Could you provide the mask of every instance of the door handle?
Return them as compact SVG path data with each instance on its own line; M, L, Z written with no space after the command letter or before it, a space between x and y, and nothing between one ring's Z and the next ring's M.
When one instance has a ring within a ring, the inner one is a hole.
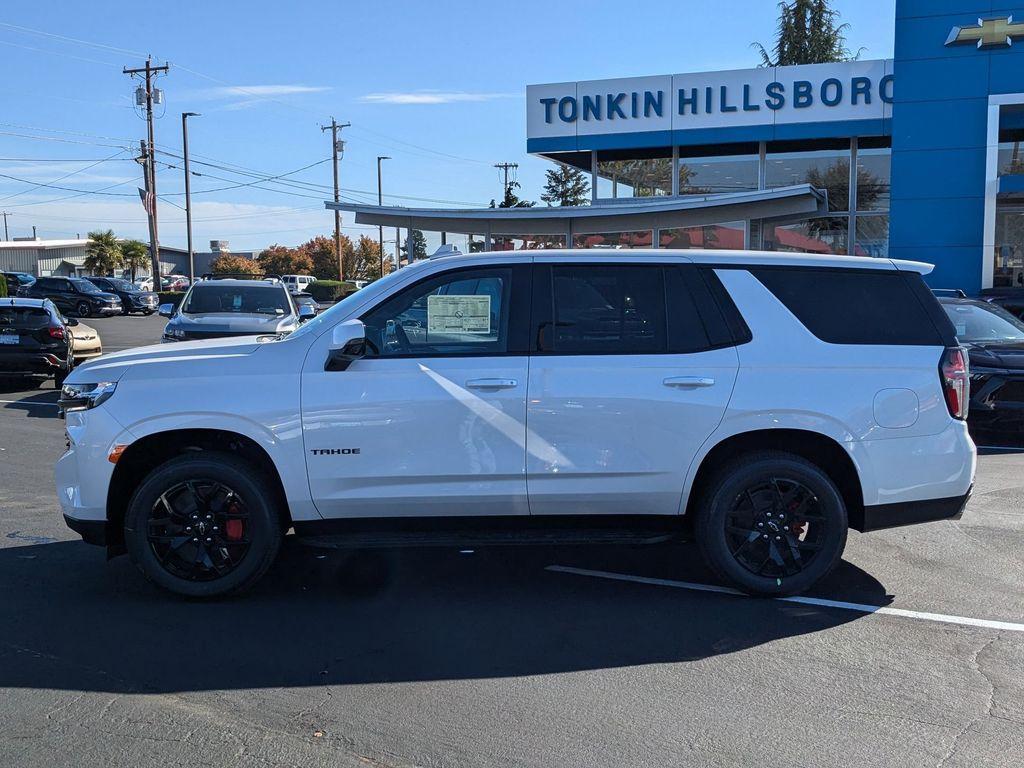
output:
M680 376L678 377L670 377L663 380L665 386L684 389L703 388L710 387L715 384L715 379L710 377L690 376Z
M515 388L518 384L517 380L513 379L487 378L473 379L466 382L467 387L475 389L508 389Z

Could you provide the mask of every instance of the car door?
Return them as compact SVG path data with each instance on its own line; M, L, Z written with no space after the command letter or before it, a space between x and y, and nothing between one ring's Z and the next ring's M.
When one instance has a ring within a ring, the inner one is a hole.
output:
M361 316L366 328L366 354L343 371L324 371L330 333L322 334L307 355L302 378L302 424L310 489L315 504L323 517L528 515L525 468L530 280L528 257L510 257L510 263L457 268L427 277L381 301Z
M707 321L701 312L717 311L711 293L693 266L667 256L667 261L607 263L576 259L544 264L539 256L535 271L533 331L537 350L531 360L528 395L527 479L531 512L538 515L571 514L669 515L679 513L685 473L701 445L720 424L732 391L738 367L738 353L724 336L722 316Z

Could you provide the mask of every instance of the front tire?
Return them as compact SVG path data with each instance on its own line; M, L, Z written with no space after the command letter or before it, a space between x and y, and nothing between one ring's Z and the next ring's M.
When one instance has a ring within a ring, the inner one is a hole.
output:
M767 596L789 595L805 591L829 573L838 564L846 544L848 525L845 503L834 482L820 467L797 455L776 451L763 451L736 457L715 475L699 503L695 524L697 542L707 564L720 576L748 594Z
M205 451L172 459L150 472L131 498L125 517L124 530L126 546L131 560L148 579L164 589L187 597L210 598L244 591L262 577L277 556L283 536L279 517L272 501L276 495L260 475L247 463L229 453Z
M91 307L89 303L85 301L80 301L76 306L76 313L79 317L88 318L91 313Z

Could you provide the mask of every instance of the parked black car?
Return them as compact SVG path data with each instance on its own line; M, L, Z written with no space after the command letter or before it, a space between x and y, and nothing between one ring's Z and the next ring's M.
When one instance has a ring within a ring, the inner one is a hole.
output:
M41 378L53 376L57 388L61 387L65 378L73 366L72 336L69 328L78 324L76 319L63 319L52 302L44 299L5 298L0 300L0 376Z
M113 294L104 292L87 280L75 277L40 277L31 286L21 286L17 295L24 298L50 299L62 313L85 317L121 314L122 310L121 298Z
M1024 438L1024 323L1002 307L986 301L962 298L938 298L941 304L955 326L957 339L968 350L971 394L968 421L972 429L996 432L1012 437Z
M140 312L147 316L151 315L158 310L158 297L156 293L142 290L127 280L111 277L102 277L90 276L83 279L90 282L102 291L116 295L120 298L122 306L122 312L127 315L133 312Z
M1018 289L990 289L982 292L981 300L994 304L1001 307L1009 312L1019 319L1024 320L1024 290Z

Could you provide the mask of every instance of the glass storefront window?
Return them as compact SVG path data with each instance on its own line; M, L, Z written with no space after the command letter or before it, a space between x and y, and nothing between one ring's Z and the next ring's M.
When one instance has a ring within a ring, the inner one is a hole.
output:
M682 228L664 229L660 230L659 237L660 247L670 249L685 249L694 248L722 250L742 250L744 246L745 223L740 221L712 225Z
M652 231L648 230L640 231L587 234L578 234L573 236L573 248L650 248L652 244Z
M763 249L769 251L795 252L828 255L845 255L848 251L848 219L844 217L824 217L786 224L775 224L765 221L763 227Z
M695 195L718 194L754 190L758 190L759 164L759 157L756 153L739 155L704 157L681 157L679 171L679 190L681 195Z
M1001 205L997 208L996 221L996 239L993 287L1011 287L1024 288L1024 205Z
M998 175L1019 175L1024 174L1024 139L1014 141L1004 141L999 143L999 154Z
M857 211L888 211L890 207L891 185L891 148L859 148L858 152L857 173Z
M887 258L889 249L889 215L871 215L867 216L859 215L856 219L856 229L854 255L866 257Z
M565 248L566 237L562 235L508 235L494 234L492 238L492 250L496 251L515 250L527 250L561 248Z
M629 159L603 159L599 156L596 173L611 185L610 193L612 198L629 197L647 197L672 195L672 157ZM603 184L602 190L607 188L607 184Z
M843 149L825 149L812 151L768 152L766 164L766 185L768 189L804 184L809 184L828 193L829 210L835 212L848 211L851 161L851 150L847 147Z

